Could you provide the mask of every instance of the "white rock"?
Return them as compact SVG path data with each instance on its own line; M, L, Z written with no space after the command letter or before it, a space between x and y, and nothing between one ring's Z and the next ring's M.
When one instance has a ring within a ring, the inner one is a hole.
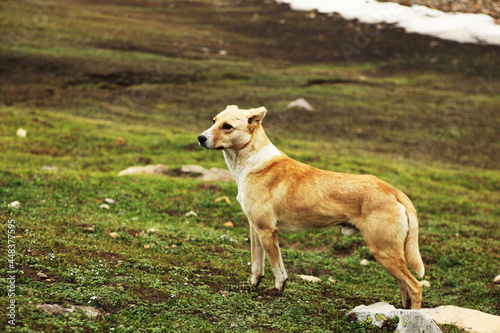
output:
M419 282L423 287L430 288L430 286L431 286L429 281L425 280L423 280Z
M43 166L42 169L43 172L57 172L60 170L56 167L52 166Z
M38 277L46 279L44 278L48 278L48 277L45 273L41 272L38 272L37 275Z
M500 284L500 275L499 275L495 277L493 281L495 284Z
M303 109L307 111L314 111L314 109L308 101L303 98L299 98L289 103L288 102L287 109L293 108L296 108Z
M192 216L198 217L198 214L195 212L191 210L192 211L187 212L185 215L185 217Z
M26 137L27 135L27 131L25 129L21 128L19 128L16 132L16 136L21 137Z
M118 176L128 175L139 174L160 175L164 175L169 169L169 167L165 165L161 164L156 164L158 165L137 166L133 166L119 172Z
M475 333L496 333L500 332L500 316L496 316L484 313L476 310L451 306L442 306L432 309L422 309L423 312L429 315L439 324L453 324L463 329L468 332Z
M11 202L8 206L9 207L17 209L20 208L21 205L19 201L15 201Z
M360 261L360 265L366 266L370 264L370 261L369 261L365 259L364 259Z
M302 278L304 280L311 282L321 282L321 279L317 277L313 276L303 275L298 275L298 277Z
M107 204L101 204L99 208L102 209L110 209L109 205Z
M74 312L75 308L78 308L82 310L85 315L89 318L96 318L101 316L101 312L97 309L93 307L87 306L70 306L69 308L65 308L60 305L56 304L44 304L42 305L36 305L36 308L39 308L44 310L50 314L53 315L57 315L61 313L70 313Z
M384 302L380 302L369 306L361 305L353 309L349 314L353 314L357 318L358 322L366 323L381 327L384 321L388 319L396 316L399 318L399 322L396 331L403 333L425 332L430 333L440 333L441 331L437 325L431 317L425 313L419 310L409 310L397 309L393 306Z
M209 181L232 181L235 179L234 178L231 172L227 170L218 168L211 168L211 169L205 172L201 178L202 180Z
M150 228L145 232L150 233L154 233L158 232L158 229L152 228Z
M207 170L203 167L199 165L185 165L180 168L181 173L182 172L187 173L198 173L203 174L207 172Z
M102 315L100 311L97 309L93 307L87 306L76 306L76 308L80 308L87 317L92 319L93 318L97 318L101 316Z
M105 198L105 201L109 204L114 204L116 201L113 199L109 198Z

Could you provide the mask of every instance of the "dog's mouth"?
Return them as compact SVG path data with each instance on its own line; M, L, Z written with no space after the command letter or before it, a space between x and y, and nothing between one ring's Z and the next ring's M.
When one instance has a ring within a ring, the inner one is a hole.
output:
M214 148L217 150L222 150L225 148L221 146L219 147Z

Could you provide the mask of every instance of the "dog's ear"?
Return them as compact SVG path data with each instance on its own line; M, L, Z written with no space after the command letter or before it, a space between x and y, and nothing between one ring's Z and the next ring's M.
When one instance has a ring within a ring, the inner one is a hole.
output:
M248 124L254 126L255 126L261 123L262 120L265 116L267 112L266 108L264 107L258 107L260 108L250 109L250 114L248 120Z

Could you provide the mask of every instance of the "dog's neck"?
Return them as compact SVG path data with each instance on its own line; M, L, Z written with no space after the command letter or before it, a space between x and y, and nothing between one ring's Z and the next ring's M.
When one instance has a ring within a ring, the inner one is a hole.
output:
M233 175L239 187L247 173L251 170L253 170L261 164L266 162L276 156L284 155L269 140L262 126L259 126L255 131L248 145L247 145L242 149L237 150L233 149L224 149L223 153L227 164Z

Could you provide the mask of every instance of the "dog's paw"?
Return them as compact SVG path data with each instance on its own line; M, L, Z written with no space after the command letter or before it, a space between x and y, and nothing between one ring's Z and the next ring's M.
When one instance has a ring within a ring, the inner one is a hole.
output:
M267 296L273 297L277 297L282 295L284 291L277 288L269 288L264 291Z

